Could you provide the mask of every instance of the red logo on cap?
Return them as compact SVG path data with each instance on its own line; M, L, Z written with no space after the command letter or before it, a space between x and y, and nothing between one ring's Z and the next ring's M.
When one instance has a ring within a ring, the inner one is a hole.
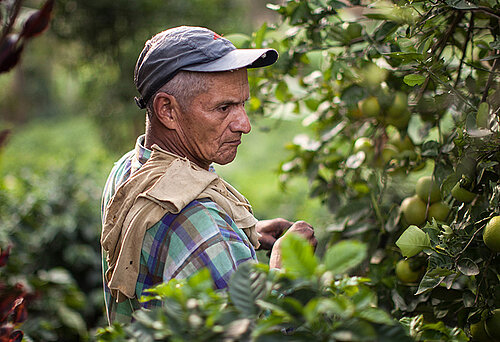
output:
M216 40L220 38L222 38L222 36L216 33L214 33L214 40Z

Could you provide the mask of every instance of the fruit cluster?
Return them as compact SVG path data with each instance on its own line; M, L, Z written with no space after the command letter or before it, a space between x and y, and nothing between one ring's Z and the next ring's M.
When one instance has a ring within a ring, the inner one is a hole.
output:
M415 225L419 226L423 224L428 220L436 219L434 220L445 223L450 211L450 207L445 202L441 201L441 197L440 188L431 176L424 176L417 181L415 189L416 195L404 199L401 204L401 210L405 223L409 225Z

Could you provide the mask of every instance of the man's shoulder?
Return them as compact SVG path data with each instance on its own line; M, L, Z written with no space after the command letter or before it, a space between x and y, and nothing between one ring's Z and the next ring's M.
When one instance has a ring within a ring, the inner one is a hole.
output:
M131 167L131 161L134 155L134 149L125 154L115 163L108 176L102 195L101 211L103 211L109 201L114 194L119 185L123 183L130 177Z
M234 224L232 220L226 212L215 202L208 198L203 198L201 199L196 199L192 201L186 206L176 215L171 215L170 219L172 223L175 221L185 223L183 222L188 222L194 225L201 224L205 227L218 226L222 225L225 226Z

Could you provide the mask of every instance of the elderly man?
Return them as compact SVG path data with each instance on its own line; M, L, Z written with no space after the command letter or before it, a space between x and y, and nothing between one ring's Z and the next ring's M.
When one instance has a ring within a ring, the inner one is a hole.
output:
M186 278L205 266L210 270L216 288L225 288L232 273L243 262L256 259L255 248L271 249L270 267L281 267L280 238L284 231L300 233L316 246L313 228L303 221L294 223L281 219L258 221L253 215L248 201L235 189L216 174L211 164L227 164L234 159L243 134L249 133L251 128L244 106L249 97L247 69L268 66L277 61L278 53L271 49L236 49L230 41L205 28L183 26L161 32L147 42L138 59L135 69L134 81L141 97L135 99L139 107L146 110L146 133L138 138L135 149L124 155L114 166L104 189L102 205L103 230L102 237L105 297L108 321L130 322L133 311L143 306L148 307L162 304L154 301L140 305L138 300L145 290L157 284L175 278Z

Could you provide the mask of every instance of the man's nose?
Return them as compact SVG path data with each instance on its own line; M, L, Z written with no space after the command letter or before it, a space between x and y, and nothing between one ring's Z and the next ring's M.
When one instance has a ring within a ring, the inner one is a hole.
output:
M232 126L232 130L235 132L240 132L244 134L248 134L251 130L251 126L250 121L246 112L246 111L243 104L242 106L238 107L235 120L234 121Z

